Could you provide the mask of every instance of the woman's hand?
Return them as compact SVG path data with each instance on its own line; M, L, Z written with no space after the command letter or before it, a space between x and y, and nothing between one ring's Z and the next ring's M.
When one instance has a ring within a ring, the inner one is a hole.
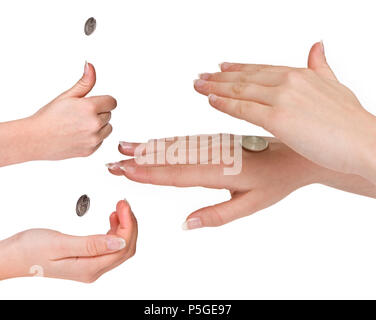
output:
M110 172L116 175L123 175L132 180L138 182L151 184L184 187L200 186L219 189L226 189L230 191L231 199L219 204L199 209L190 215L184 224L184 229L194 229L204 227L220 226L236 219L244 217L270 206L279 201L298 188L314 183L321 183L339 189L372 197L376 197L376 187L365 179L355 175L339 173L319 166L301 156L279 141L273 138L266 138L269 142L269 148L262 152L256 153L243 150L241 172L237 175L225 175L224 170L229 164L225 165L221 159L213 159L213 146L219 143L223 151L223 142L211 140L208 146L200 144L199 148L191 148L187 143L185 152L180 152L188 157L209 150L209 156L207 164L181 164L172 165L168 163L148 164L139 164L142 157L148 157L155 160L163 152L167 153L169 148L178 141L169 139L152 140L144 144L122 142L119 146L119 151L127 156L138 156L135 158L107 165ZM143 151L142 155L136 150L142 150L147 145L156 145L166 140L165 147L160 150L155 147L152 155L147 151ZM231 152L234 153L234 143L231 143ZM193 137L186 137L186 141Z
M96 76L94 67L86 62L84 75L75 86L58 97L50 103L38 111L35 115L31 117L35 135L29 138L36 154L37 160L58 160L75 157L89 156L99 148L105 138L109 136L112 131L112 127L109 123L111 116L111 111L116 107L117 103L113 97L109 96L84 97L90 92L94 86L96 81Z
M221 64L221 73L201 74L200 79L195 81L194 87L200 93L209 96L209 101L212 106L219 110L262 127L300 154L322 166L345 173L352 173L360 175L376 183L376 172L374 162L376 146L376 124L375 117L366 111L352 92L338 81L326 61L322 43L316 43L311 50L307 69L283 67L226 63Z
M95 68L90 64L86 63L83 77L70 89L59 96L32 116L27 118L8 122L0 123L0 167L23 162L37 160L59 160L76 157L85 157L90 155L98 149L105 138L109 136L112 131L112 127L109 123L111 116L111 112L117 105L116 100L110 96L85 97L94 87L96 79Z
M0 242L0 279L32 276L37 275L52 278L66 279L89 283L94 281L102 275L135 255L138 230L136 218L133 214L129 205L126 201L119 201L116 210L110 217L110 229L107 235L98 235L83 237L70 236L52 230L36 229L25 231Z

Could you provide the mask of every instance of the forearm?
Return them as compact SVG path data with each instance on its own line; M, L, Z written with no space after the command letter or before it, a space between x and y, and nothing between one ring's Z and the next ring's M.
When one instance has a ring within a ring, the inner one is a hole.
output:
M4 166L38 159L35 143L36 128L34 126L32 118L27 118L8 122L0 123L0 167Z

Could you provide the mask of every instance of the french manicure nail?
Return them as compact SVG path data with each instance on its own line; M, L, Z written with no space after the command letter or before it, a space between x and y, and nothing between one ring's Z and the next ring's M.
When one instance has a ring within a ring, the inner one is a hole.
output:
M210 74L208 73L203 73L198 75L200 79L204 80L208 80L210 78Z
M105 165L107 168L112 170L119 169L120 167L118 163L109 163Z
M107 249L110 251L117 251L125 248L126 246L126 242L124 239L120 238L109 238L106 240L107 244Z
M134 144L123 141L120 141L119 144L120 145L122 149L126 150L130 150L132 149L133 151L133 145Z
M84 74L85 75L87 75L89 70L89 66L87 61L85 61Z
M220 69L224 71L226 70L234 64L231 63L224 62L219 65Z
M191 218L184 222L182 226L183 230L191 230L195 229L202 228L202 223L201 218L197 217L198 218Z
M322 49L323 54L325 54L325 49L323 40L320 41L321 47L321 51Z
M120 169L127 173L131 174L135 172L136 170L136 168L132 166L120 166Z
M209 94L208 99L209 97L209 101L213 103L217 100L217 96L213 94Z
M205 85L205 81L200 79L198 79L194 81L194 85L199 88L204 86Z

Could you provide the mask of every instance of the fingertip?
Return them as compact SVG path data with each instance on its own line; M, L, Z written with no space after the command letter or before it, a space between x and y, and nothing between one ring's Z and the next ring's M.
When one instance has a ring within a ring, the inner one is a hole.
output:
M121 169L122 163L120 162L117 162L113 163L109 163L105 164L106 167L111 174L115 175L120 176L124 174L123 170Z
M134 156L135 152L135 150L139 144L137 143L131 143L123 141L120 141L118 147L119 152L123 154L123 155L130 156Z
M210 80L211 76L211 74L209 73L202 73L198 75L199 79L204 80Z
M203 220L200 216L192 214L191 214L182 225L182 229L186 231L203 228L205 227L203 221Z
M95 69L94 65L92 63L88 62L86 62L88 67L90 71L95 73L96 70Z
M197 89L197 85L196 87L198 81L201 79L195 79L194 81L193 79L193 83L194 89L198 90Z
M127 200L125 199L120 201L117 204L116 210L120 225L121 228L125 228L131 225L132 215L133 215L129 204Z
M117 215L115 211L110 215L109 219L110 223L111 232L115 232L119 224L118 216Z
M115 210L109 217L110 222L117 222L118 220L117 215Z
M214 108L216 105L217 100L218 102L218 96L217 96L213 94L209 94L208 97L209 102Z
M85 63L84 76L92 80L95 80L96 76L96 71L94 65L86 61Z
M220 70L222 71L226 71L230 69L230 68L233 64L234 63L223 62L219 64Z

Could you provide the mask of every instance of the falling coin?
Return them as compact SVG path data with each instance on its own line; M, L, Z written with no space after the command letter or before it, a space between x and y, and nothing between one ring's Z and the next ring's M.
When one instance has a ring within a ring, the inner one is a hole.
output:
M92 17L88 19L85 24L84 31L87 36L91 35L95 30L96 28L96 19Z
M85 215L89 209L90 207L90 198L86 195L82 195L78 200L76 206L76 212L79 217L81 217Z
M269 144L267 140L261 137L255 136L243 136L242 139L242 146L245 150L255 152L259 152L263 151L267 149Z

